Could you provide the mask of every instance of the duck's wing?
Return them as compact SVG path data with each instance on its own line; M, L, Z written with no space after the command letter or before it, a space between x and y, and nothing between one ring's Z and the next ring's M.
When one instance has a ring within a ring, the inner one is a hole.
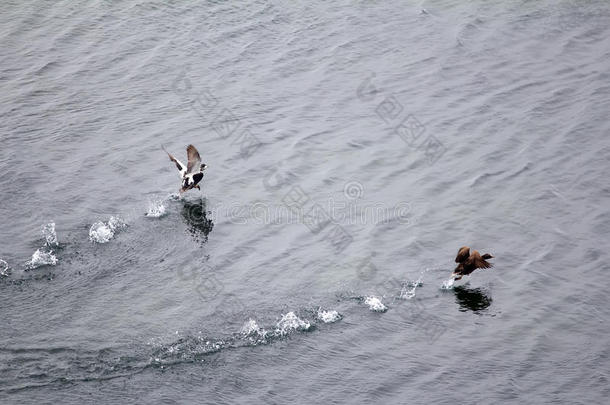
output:
M162 146L162 148L168 155L171 161L175 163L176 166L180 173L180 178L183 178L187 171L187 169L185 165L177 159L171 154Z
M484 259L481 256L478 251L473 251L473 252L468 260L470 264L474 265L474 268L490 268L494 265L493 264L488 262Z
M457 263L462 263L466 261L469 257L470 255L470 251L469 247L465 246L460 248L457 254L455 261Z
M201 159L199 153L195 147L191 144L192 145L188 145L187 149L188 163L187 169L187 173L191 173L200 171Z

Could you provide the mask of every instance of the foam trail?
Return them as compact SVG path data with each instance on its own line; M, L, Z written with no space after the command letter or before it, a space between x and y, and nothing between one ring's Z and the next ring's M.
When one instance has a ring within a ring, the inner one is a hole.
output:
M223 350L269 344L277 340L285 338L293 333L310 331L316 324L300 318L292 311L281 315L281 319L277 322L273 330L269 331L259 325L256 320L251 318L246 321L238 332L229 337L217 339L201 336L179 336L175 342L167 344L152 340L147 344L157 346L151 356L150 361L152 365L163 367L168 364L174 364L178 361L190 361L194 359L198 359L203 355L219 352ZM327 323L335 322L343 317L335 310L325 311L319 307L317 319Z
M121 219L117 217L112 216L107 223L100 221L96 222L90 227L89 234L89 238L92 242L101 243L106 243L110 241L114 237L116 232L126 226L125 222Z

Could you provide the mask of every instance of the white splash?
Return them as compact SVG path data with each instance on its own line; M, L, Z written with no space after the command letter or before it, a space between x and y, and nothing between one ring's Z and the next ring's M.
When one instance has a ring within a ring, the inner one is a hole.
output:
M257 332L261 329L260 328L255 320L250 318L249 320L245 322L241 329L240 333L244 335L249 335L253 333Z
M422 286L423 284L421 281L421 275L420 278L414 282L405 282L403 285L399 298L404 299L410 299L416 296L415 292L416 288Z
M387 311L387 308L378 297L371 296L367 296L364 301L366 305L368 305L370 310L377 312L383 312Z
M282 318L278 322L275 329L275 334L279 336L284 336L290 333L295 330L306 331L310 329L311 325L307 320L302 320L292 312L288 312L287 314L282 315Z
M117 217L111 216L110 221L109 219L108 225L114 230L122 229L123 228L127 226L126 224L121 218Z
M226 342L222 340L212 341L208 341L210 340L206 341L202 348L204 353L213 353L219 351L225 347L226 343ZM202 337L199 341L203 341Z
M5 260L1 259L0 260L0 277L7 277L9 274L9 268L8 264Z
M29 269L34 269L42 266L49 265L56 265L58 261L56 257L53 253L53 251L47 250L44 248L40 248L33 254L31 260L26 263L26 267Z
M94 223L91 227L89 231L89 238L92 242L101 243L106 243L110 241L114 236L117 231L127 226L120 218L112 216L107 223L101 221Z
M245 322L241 329L240 333L252 343L255 344L262 343L266 343L266 340L268 332L263 328L260 327L254 319L250 319Z
M53 266L57 264L58 260L54 253L53 248L58 246L58 240L55 228L55 223L52 222L42 226L41 231L42 235L45 240L45 245L35 251L30 260L26 264L26 269L34 269L42 266L49 265Z
M320 308L318 309L317 318L320 320L324 323L333 323L342 319L342 315L340 314L336 311L335 310L325 311Z
M89 231L89 239L94 242L101 243L105 243L111 240L114 235L114 231L105 223L100 221L93 224Z
M410 299L415 297L416 293L416 288L423 286L423 276L432 268L425 268L420 274L418 278L415 282L404 282L399 298L402 299Z
M163 201L161 200L155 200L149 202L149 205L147 213L145 215L148 217L155 218L159 218L165 215L166 213L166 208Z
M58 246L58 241L56 232L55 227L55 223L52 222L47 224L42 227L42 234L45 239L45 242L48 247L54 247Z
M443 282L441 286L441 289L452 289L456 279L452 278L444 281Z

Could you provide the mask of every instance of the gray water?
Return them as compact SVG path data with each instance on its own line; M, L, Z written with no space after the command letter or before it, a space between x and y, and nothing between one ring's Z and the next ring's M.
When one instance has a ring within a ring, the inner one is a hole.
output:
M144 2L8 1L0 12L0 403L483 403L605 403L609 395L608 292L610 53L610 5L605 1L391 2L380 1L286 2ZM208 167L201 190L177 195L180 181L161 145L183 160L189 143L196 145ZM493 269L477 271L446 289L458 248L465 245L495 255Z

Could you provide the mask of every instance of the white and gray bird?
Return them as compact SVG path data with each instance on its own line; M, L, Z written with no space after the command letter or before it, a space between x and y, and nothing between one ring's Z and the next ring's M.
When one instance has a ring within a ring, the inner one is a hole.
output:
M194 188L200 189L199 184L204 175L203 171L207 168L206 164L201 163L201 159L199 153L195 147L192 144L187 146L187 153L188 163L186 166L172 155L162 146L163 150L167 153L171 161L174 162L179 171L179 174L182 181L182 186L179 192L182 193Z

